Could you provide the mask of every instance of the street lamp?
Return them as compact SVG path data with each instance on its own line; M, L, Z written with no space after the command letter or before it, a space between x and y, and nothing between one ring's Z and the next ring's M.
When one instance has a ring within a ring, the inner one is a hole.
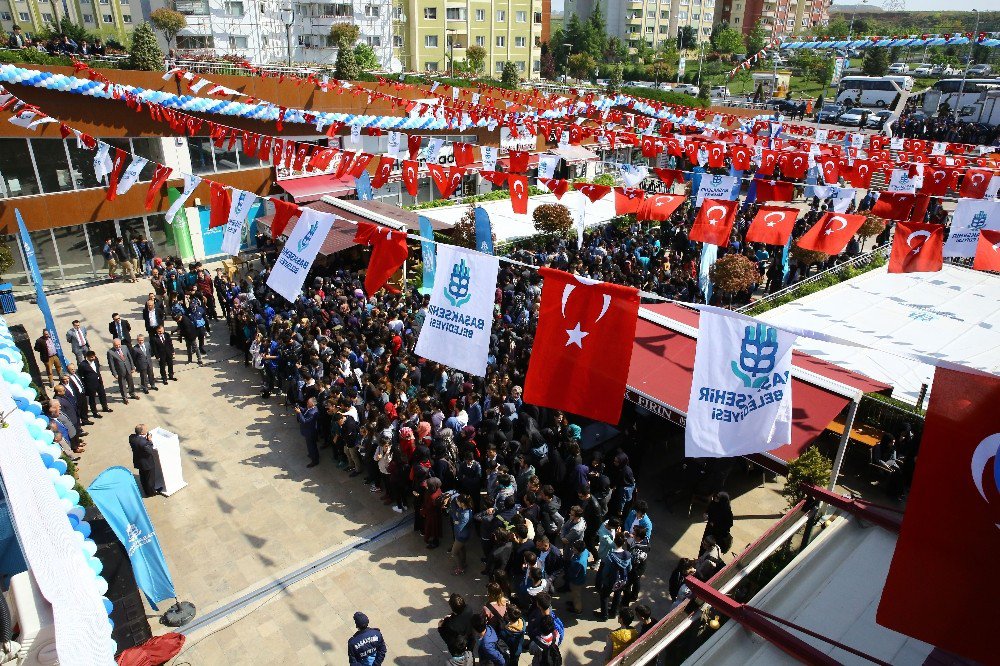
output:
M958 97L955 103L955 107L953 110L953 118L957 123L959 111L959 108L961 104L968 71L971 65L971 61L974 53L974 48L978 40L978 29L980 14L978 9L971 10L975 13L975 26L970 44L969 51L963 71L962 79L958 93Z
M446 29L447 45L449 50L450 72L450 77L454 79L454 35L458 32L453 29Z
M283 3L280 12L280 16L281 20L285 26L286 34L287 66L290 68L292 64L292 50L291 31L294 19L294 11L290 0Z
M704 50L704 40L700 38L700 45L699 66L698 70L697 83L696 85L699 89L699 94L700 92L701 78L703 62Z
M563 43L563 46L567 48L566 61L564 72L564 85L567 83L569 60L572 50L573 43Z
M852 42L853 32L853 25L855 20L856 14L856 8L852 15L851 20L849 28L848 40ZM862 0L862 5L867 5L868 0Z

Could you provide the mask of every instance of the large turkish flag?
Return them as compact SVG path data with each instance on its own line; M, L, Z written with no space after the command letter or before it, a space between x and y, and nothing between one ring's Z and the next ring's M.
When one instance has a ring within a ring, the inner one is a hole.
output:
M804 249L821 252L831 255L838 255L844 250L851 238L865 221L865 216L828 212L799 239L797 244Z
M982 229L979 236L973 266L974 270L995 271L1000 272L1000 231Z
M909 219L917 195L905 192L891 192L883 191L878 194L878 198L871 210L872 214L876 215L884 219L893 221Z
M530 404L562 410L616 425L620 419L638 316L639 294L636 289L614 284L586 280L558 270L542 267L539 271L543 279L539 320L524 388L524 400Z
M747 242L757 242L769 245L784 246L793 230L797 218L800 211L794 208L771 206L762 206L758 211L747 232L746 238Z
M637 220L642 221L666 221L687 199L686 195L655 194L646 198L642 203L637 213Z
M727 200L705 199L697 217L688 235L690 240L724 247L728 245L739 202Z
M888 268L888 273L929 272L941 271L943 264L943 226L936 224L897 222Z

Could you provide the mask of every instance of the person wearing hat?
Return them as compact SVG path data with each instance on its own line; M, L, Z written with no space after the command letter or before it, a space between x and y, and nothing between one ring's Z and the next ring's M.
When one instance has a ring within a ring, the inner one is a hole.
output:
M369 618L363 613L359 611L354 614L353 619L357 630L348 641L348 654L350 666L380 666L384 662L387 652L387 647L380 631L376 628L369 628Z

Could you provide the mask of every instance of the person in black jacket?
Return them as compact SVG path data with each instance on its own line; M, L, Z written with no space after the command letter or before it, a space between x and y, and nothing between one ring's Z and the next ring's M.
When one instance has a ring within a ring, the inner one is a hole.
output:
M156 494L155 483L155 469L156 455L145 424L138 424L135 428L135 433L129 437L129 442L133 455L133 465L139 472L140 482L144 497L149 497Z
M706 528L703 536L713 536L723 553L728 552L732 545L732 539L731 530L734 523L734 516L730 504L730 498L727 492L718 492L713 497L706 510L704 517L706 521Z
M178 313L174 318L178 325L178 329L186 345L188 359L188 363L192 362L192 356L197 355L199 365L203 365L202 352L198 346L199 330L188 315Z
M151 297L146 303L142 314L145 327L150 339L156 331L157 327L165 323L165 310L163 304Z
M387 652L387 647L379 629L369 627L369 619L364 613L356 612L353 617L357 631L348 641L349 666L380 666L384 663Z
M121 318L120 314L116 312L112 316L112 320L108 326L109 333L113 340L116 338L121 340L123 345L127 348L131 347L131 336L130 332L131 328L129 322Z
M452 612L438 623L438 633L445 642L452 657L460 657L473 649L475 645L475 638L472 628L472 619L473 615L464 598L458 594L452 594L448 602Z
M164 331L164 327L161 323L156 329L155 333L151 334L150 341L153 356L157 358L162 382L166 384L169 376L169 380L176 381L173 365L174 351L173 342L170 336Z
M99 398L104 413L114 411L108 407L107 398L100 365L95 351L88 351L84 361L80 364L79 375L83 382L90 408L95 418L103 418L97 411L96 404Z

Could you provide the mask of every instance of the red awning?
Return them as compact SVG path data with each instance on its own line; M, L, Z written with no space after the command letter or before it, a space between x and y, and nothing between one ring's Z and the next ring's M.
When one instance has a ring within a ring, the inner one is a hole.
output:
M323 174L319 175L277 180L278 185L293 197L294 201L299 204L309 203L321 199L324 195L337 196L351 195L355 190L354 179L350 176L345 176L339 179L335 178L333 174Z
M627 383L629 399L683 425L688 406L697 339L640 317L638 321ZM848 398L793 376L792 384L793 408L792 443L770 452L774 457L787 462L797 457L836 417L849 402ZM885 392L891 390L889 386L802 353L795 352L792 365L865 392ZM643 307L682 325L697 327L699 315L696 311L668 304Z

